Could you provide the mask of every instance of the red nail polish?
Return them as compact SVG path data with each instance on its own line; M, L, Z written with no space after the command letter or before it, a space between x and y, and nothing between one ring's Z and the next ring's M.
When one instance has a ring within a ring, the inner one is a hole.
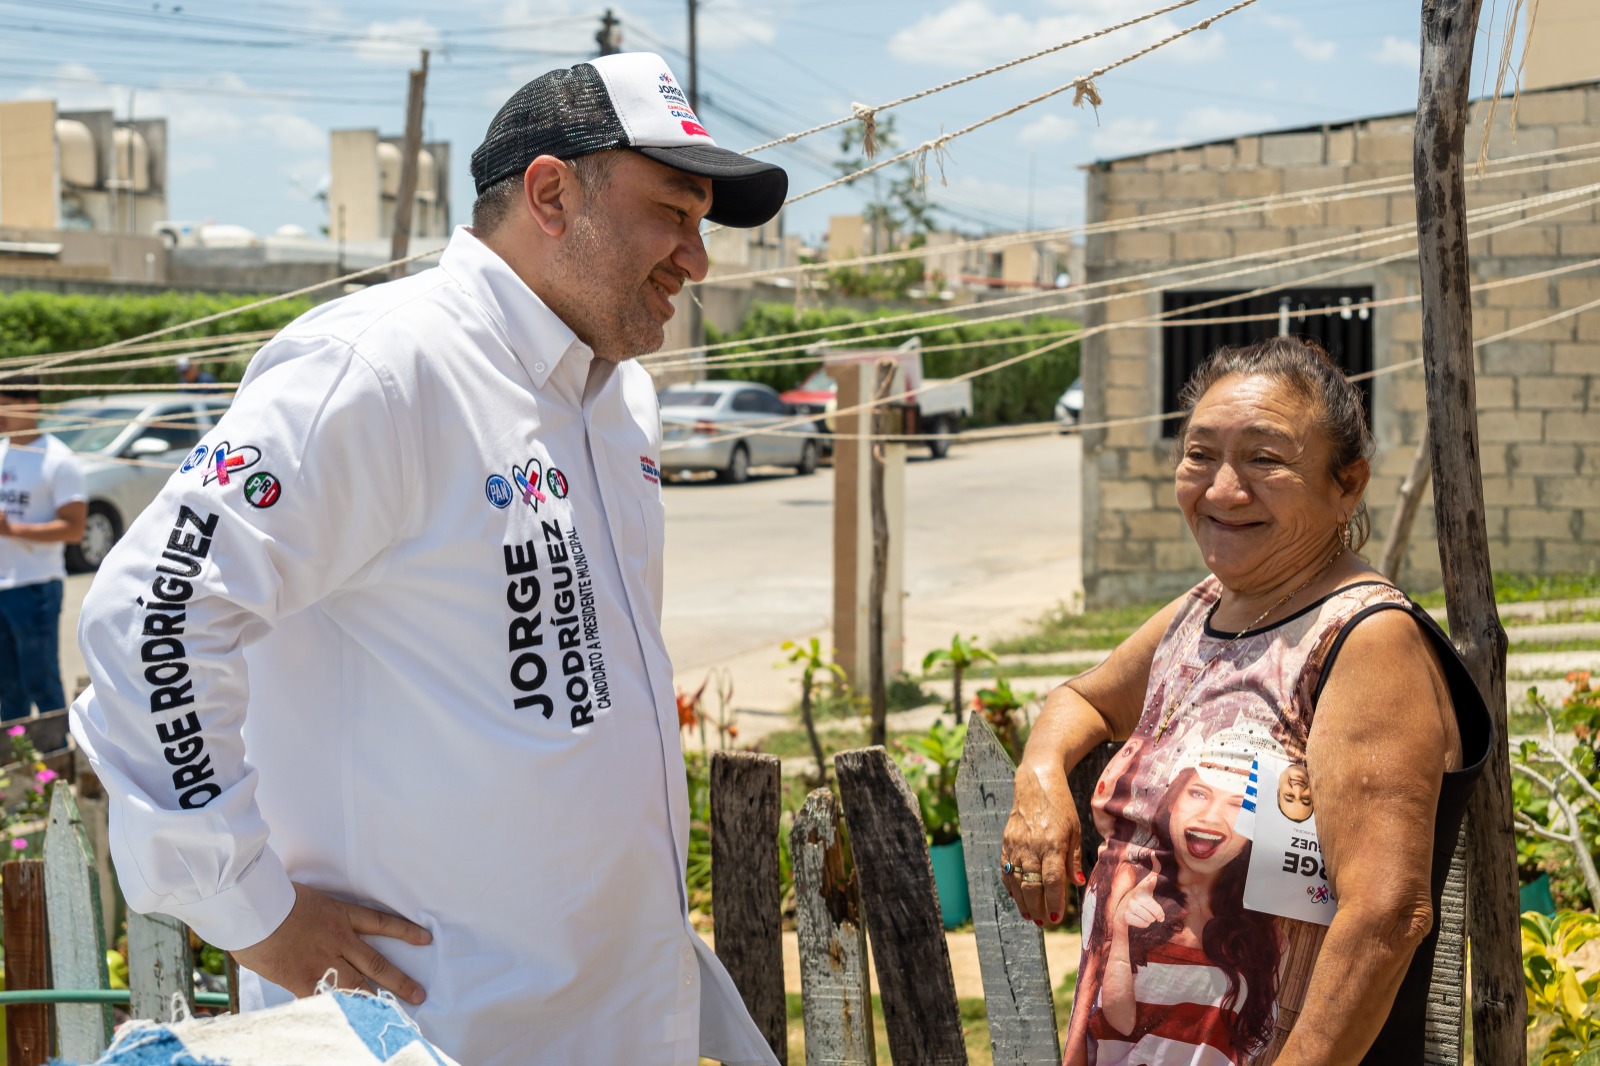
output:
M1075 881L1080 887L1086 883L1086 876L1081 872L1075 873Z
M1057 923L1060 919L1059 913L1053 912L1052 913L1049 920L1053 923Z
M1035 924L1040 927L1042 928L1044 924L1042 921L1035 920Z

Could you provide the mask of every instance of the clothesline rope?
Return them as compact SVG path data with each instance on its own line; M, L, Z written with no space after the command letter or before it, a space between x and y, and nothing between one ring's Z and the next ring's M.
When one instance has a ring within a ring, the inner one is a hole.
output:
M1106 332L1111 327L1101 324L1008 358L941 381L934 387L926 383L881 400L877 399L834 411L834 417L870 410L888 403L905 402L929 388L969 381L1046 354L1067 344ZM1179 314L1208 309L1236 300L1245 300L1287 288L1407 258L1415 253L1405 250L1395 254L1345 265L1307 277L1261 287L1249 293L1225 296L1187 308L1164 311L1139 321L1146 325L1156 325ZM700 437L694 442L668 442L663 444L663 452L694 443L701 446L739 439L774 428L791 428L814 420L813 416L801 416L774 423L769 429L736 431L729 433ZM1600 201L1600 196L1582 203L1565 205L1546 212L1469 234L1468 240L1477 239L1556 215Z
M1140 230L1158 225L1202 221L1259 211L1286 204L1323 204L1381 195L1390 195L1415 189L1410 174L1394 174L1302 190L1275 193L1134 216L1128 218L1039 229L953 242L933 248L903 249L822 262L792 264L717 276L695 284L723 283L811 273L878 264L934 254L944 255L971 250L984 250L1063 237L1084 236ZM1600 141L1491 159L1491 168L1556 155L1567 155L1600 149ZM1529 173L1537 173L1596 163L1596 156L1575 160L1498 172L1493 177L1509 177ZM1468 174L1465 180L1478 182L1491 175Z
M852 113L744 150L741 154L750 155L781 145L794 143L804 138L856 120L862 121L864 128L864 151L869 160L875 155L875 119L877 114L1096 39L1172 12L1195 3L1200 0L1180 0L1169 5L1125 21L946 82L878 105L852 103Z
M1257 2L1257 0L1239 0L1234 5L1087 74L1081 75L1064 84L954 131L925 142L918 146L786 199L785 206L799 202L821 193L850 183L893 164L915 158L919 160L919 169L925 169L926 155L941 149L952 141L1017 113L1069 90L1075 90L1075 104L1080 106L1087 101L1097 108L1102 101L1095 83L1098 77L1195 33L1208 28L1215 22ZM713 227L707 232L713 232L720 227Z
M1266 259L1241 268L1183 280L1185 286L1205 285L1265 270L1296 266L1337 255L1348 255L1401 240L1416 243L1416 226L1406 223L1370 231L1370 235L1358 233L1193 265L1165 268L1095 283L1097 287L1120 286L1218 265ZM1052 310L1080 309L1123 299L1154 294L1164 291L1159 285L1133 291L1116 291L1089 298L1074 295L1057 302L1030 307L1025 310L965 319L952 325L970 326L1044 314ZM747 345L796 336L812 337L809 342L771 348L755 353L727 353L692 359L686 365L707 366L738 362L744 356L809 351L816 346L816 334L861 328L864 323L857 322L732 343ZM1533 198L1507 201L1468 211L1469 219L1491 218L1600 191L1600 182ZM908 337L941 327L923 326L871 335L874 341ZM659 369L667 355L686 355L696 349L680 349L641 358L644 365ZM866 325L928 317L938 312L924 312L868 321ZM1283 260L1271 258L1307 248L1321 250ZM1329 245L1349 245L1333 251L1326 250ZM1371 265L1365 259L1355 266Z

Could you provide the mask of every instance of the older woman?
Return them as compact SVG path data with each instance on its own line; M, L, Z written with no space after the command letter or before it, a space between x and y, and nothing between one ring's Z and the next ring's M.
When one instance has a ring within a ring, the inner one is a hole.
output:
M1157 613L1097 667L1051 692L1022 759L1004 842L1005 881L1022 913L1040 924L1060 920L1069 880L1079 884L1080 826L1066 778L1079 759L1108 739L1128 742L1097 785L1091 806L1106 843L1086 884L1084 950L1065 1053L1068 1064L1327 1064L1420 1062L1438 901L1467 796L1493 736L1484 704L1447 639L1424 613L1357 554L1368 530L1363 498L1372 446L1359 394L1317 345L1288 337L1216 353L1187 385L1178 444L1176 498L1212 576Z

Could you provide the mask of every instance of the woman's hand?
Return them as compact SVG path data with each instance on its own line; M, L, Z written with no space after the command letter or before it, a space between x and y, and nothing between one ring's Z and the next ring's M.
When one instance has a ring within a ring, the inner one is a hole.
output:
M1165 912L1154 896L1161 867L1159 858L1152 852L1150 858L1152 870L1121 898L1112 919L1127 929L1144 929L1165 921Z
M1025 759L1017 771L1012 811L1003 835L1002 857L1015 868L1002 879L1023 917L1040 925L1059 922L1065 909L1068 876L1078 885L1085 883L1081 868L1081 828L1065 770L1059 763L1034 764ZM1022 878L1022 874L1039 875L1039 880Z

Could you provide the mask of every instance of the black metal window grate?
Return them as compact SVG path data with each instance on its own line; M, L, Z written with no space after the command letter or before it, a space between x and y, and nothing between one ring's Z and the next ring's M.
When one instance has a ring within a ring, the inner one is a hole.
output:
M1373 300L1372 286L1291 290L1245 298L1244 290L1170 291L1163 294L1162 363L1162 411L1177 411L1182 387L1210 354L1220 347L1247 345L1283 333L1317 340L1347 374L1367 373L1373 369L1373 311L1350 306ZM1205 319L1276 314L1274 319L1266 320L1180 325L1185 319ZM1371 380L1360 381L1369 423L1372 416ZM1163 435L1174 436L1177 423L1172 419L1163 424ZM1187 310L1218 300L1227 302L1197 310Z

